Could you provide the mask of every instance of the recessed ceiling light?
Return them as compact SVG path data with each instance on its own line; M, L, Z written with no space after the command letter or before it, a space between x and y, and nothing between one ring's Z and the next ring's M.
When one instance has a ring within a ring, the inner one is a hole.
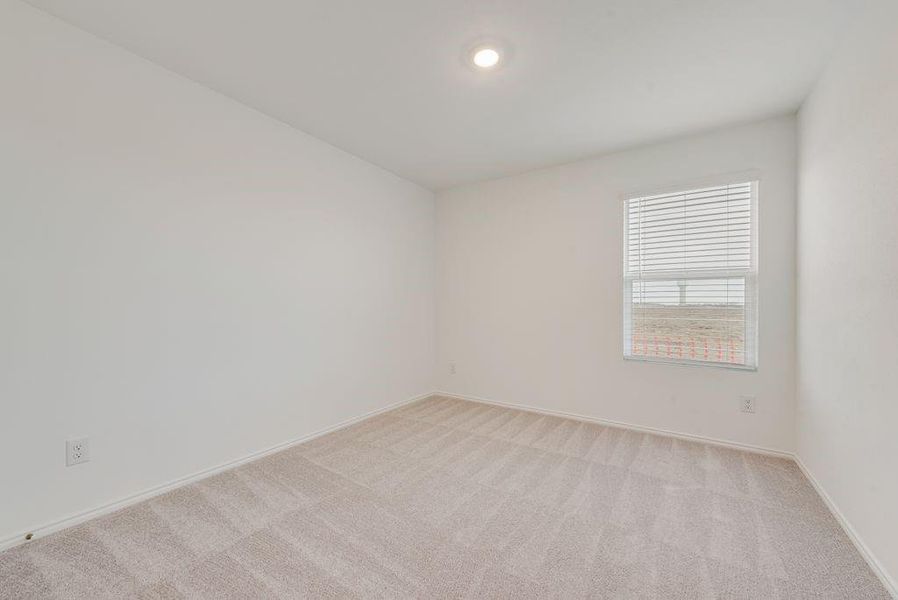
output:
M497 50L488 47L484 47L475 51L472 58L474 65L483 69L488 69L497 65L500 59L500 56Z

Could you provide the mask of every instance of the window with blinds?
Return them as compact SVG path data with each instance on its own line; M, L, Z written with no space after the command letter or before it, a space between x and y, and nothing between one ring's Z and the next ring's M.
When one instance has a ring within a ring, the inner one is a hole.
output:
M699 364L711 364L754 369L757 365L757 180L663 194L630 198L625 202L624 263L624 355L628 358Z

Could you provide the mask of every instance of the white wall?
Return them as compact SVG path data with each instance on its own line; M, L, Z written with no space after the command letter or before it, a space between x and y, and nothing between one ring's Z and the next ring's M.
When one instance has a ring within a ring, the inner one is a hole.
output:
M794 444L795 177L796 157L794 117L785 117L446 191L437 196L437 384L442 391L544 408L788 451ZM622 355L622 194L752 169L760 170L760 369L756 372L623 361ZM757 395L757 415L739 413L738 395ZM457 363L457 374L449 375L449 362Z
M892 585L898 594L898 463L898 211L898 3L883 1L857 26L800 112L799 279L799 351L798 454L892 580Z
M433 194L12 0L0 1L0 387L0 539L281 443L432 389L433 346ZM71 468L64 467L64 439L90 435L92 462Z

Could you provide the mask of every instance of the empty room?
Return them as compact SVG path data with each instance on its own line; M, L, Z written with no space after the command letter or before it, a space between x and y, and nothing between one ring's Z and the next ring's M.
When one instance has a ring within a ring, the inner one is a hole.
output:
M898 0L0 0L0 600L205 599L898 599Z

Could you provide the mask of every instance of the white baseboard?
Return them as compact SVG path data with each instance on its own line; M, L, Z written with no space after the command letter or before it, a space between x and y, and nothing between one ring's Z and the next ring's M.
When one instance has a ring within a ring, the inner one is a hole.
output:
M869 549L829 495L796 453L794 460L804 475L808 479L851 541L893 598L898 599L898 585L890 576Z
M28 531L33 540L113 512L151 498L176 488L181 487L252 461L349 426L369 418L434 395L428 392L343 421L335 425L248 455L238 459L173 480L90 510L74 514L54 522L36 527ZM0 551L28 542L25 538L26 532L0 540Z
M484 398L441 391L436 391L434 395L527 411L542 414L567 418L602 425L694 441L793 460L824 501L830 511L864 559L889 593L898 600L898 587L856 532L820 484L804 464L798 455L793 452L767 448L698 435L678 432L662 429L637 425L560 411L507 402L502 402Z
M91 510L72 515L61 520L32 529L33 539L44 536L118 510L180 487L349 426L371 417L399 408L407 404L433 396L442 396L566 418L608 426L709 444L790 459L794 461L824 501L828 508L859 552L893 598L898 599L898 587L856 532L818 481L795 453L697 435L638 425L514 403L493 400L441 391L434 391L410 398L341 422L335 425L223 464L174 480ZM24 533L0 540L0 551L26 542Z
M464 400L516 409L531 412L593 423L600 425L625 429L719 446L772 456L793 459L793 453L788 451L768 448L699 435L639 425L567 412L541 408L522 404L497 401L479 397L463 395L448 392L438 391L434 394Z

